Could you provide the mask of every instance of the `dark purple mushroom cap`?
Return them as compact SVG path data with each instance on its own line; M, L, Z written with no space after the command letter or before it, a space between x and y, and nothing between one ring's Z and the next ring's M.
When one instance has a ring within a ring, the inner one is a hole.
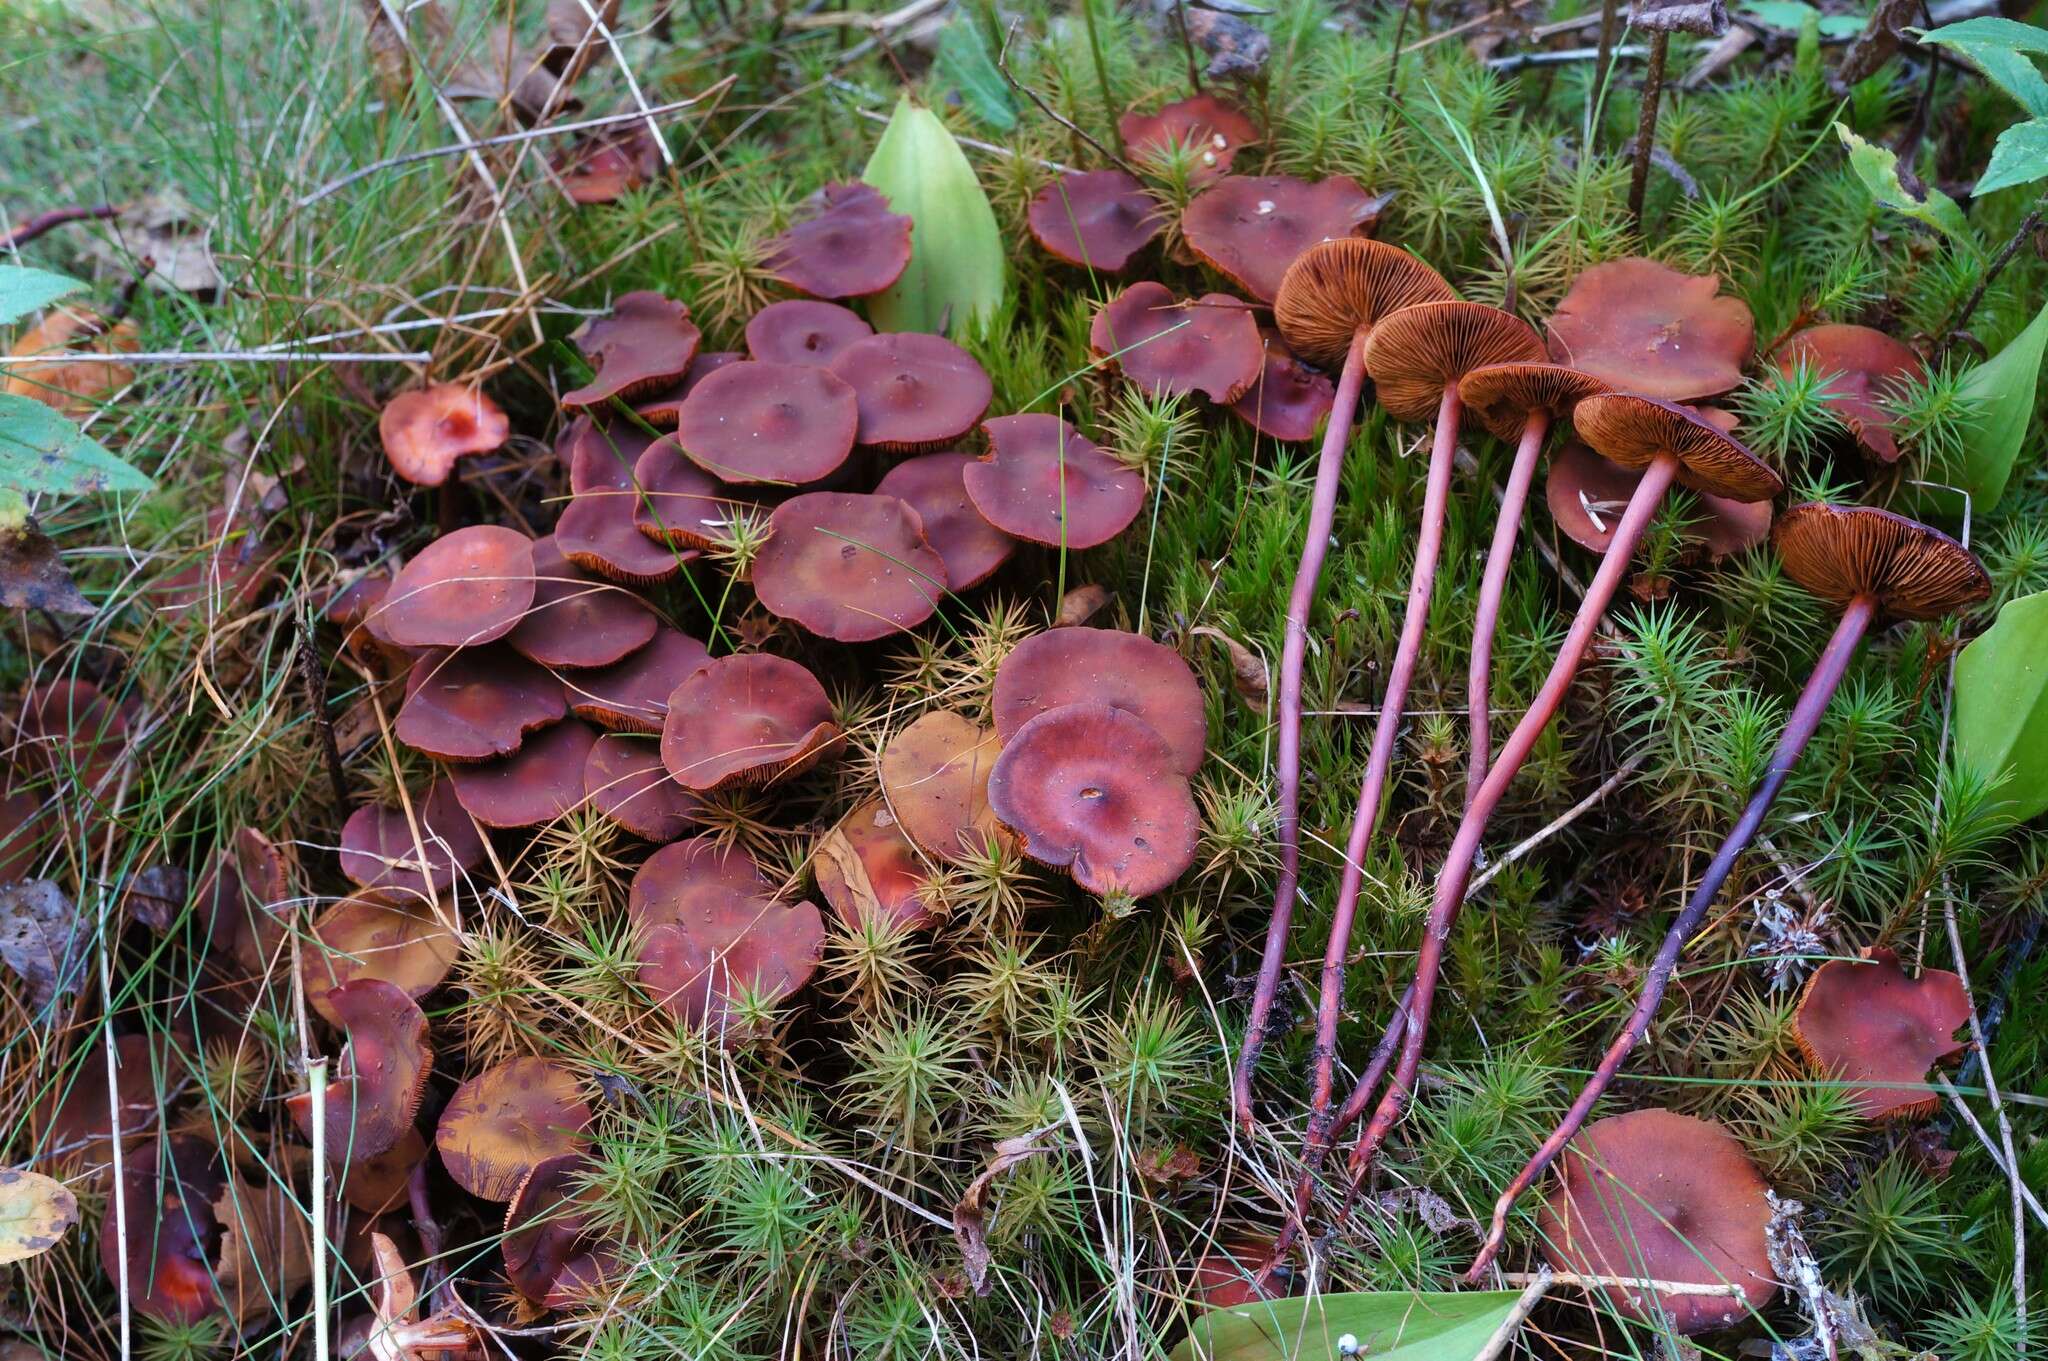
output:
M146 1317L176 1323L196 1323L221 1309L221 1290L212 1261L211 1245L221 1227L213 1208L226 1186L212 1150L198 1137L179 1134L128 1157L122 1172L123 1196L108 1196L99 1234L99 1259L109 1281L125 1278L133 1309ZM119 1212L124 1208L130 1217L125 1240L119 1231Z
M394 725L394 735L410 747L447 762L477 762L505 756L517 751L526 734L560 720L567 713L563 685L548 671L503 646L491 645L480 648L429 651L416 662L406 681L406 698Z
M489 525L475 525L452 531L428 545L399 573L390 590L372 612L378 633L397 645L410 648L477 646L503 637L515 628L535 598L533 541L515 530Z
M772 303L755 314L745 328L746 349L753 360L773 363L826 366L846 347L875 335L872 326L853 311L837 304L809 299L795 299Z
M681 682L670 697L660 749L665 766L685 788L702 793L725 788L772 784L804 772L837 747L841 731L833 720L830 700L814 675L800 664L771 654L753 653L714 658Z
M579 717L610 730L655 734L661 732L671 694L687 677L710 660L703 643L663 624L648 644L615 665L564 678L570 709Z
M1895 463L1901 454L1893 432L1898 418L1883 402L1925 374L1925 363L1915 351L1880 331L1858 325L1828 324L1801 329L1782 344L1771 358L1780 374L1789 374L1802 360L1814 376L1825 378L1825 400L1863 447L1882 463Z
M805 201L802 217L787 230L765 243L761 266L773 277L795 289L819 298L859 297L879 293L894 284L910 262L913 219L891 211L886 197L865 183L849 182L824 185Z
M680 838L696 823L701 801L674 781L662 763L658 743L639 736L608 733L597 738L587 757L584 772L585 794L590 805L640 838L663 845Z
M1288 267L1307 248L1322 241L1369 233L1384 201L1367 193L1348 177L1336 176L1314 182L1283 176L1224 176L1195 197L1183 213L1182 230L1188 246L1203 262L1257 300L1271 304Z
M557 521L553 538L557 549L571 564L617 583L640 586L654 585L674 578L696 553L656 542L638 530L635 517L641 506L640 490L630 487L617 489L596 487L574 494Z
M1232 412L1270 438L1285 441L1305 441L1314 438L1327 420L1334 405L1335 387L1326 374L1296 358L1276 331L1261 330L1265 356L1262 374L1231 407Z
M721 482L799 485L816 481L836 471L851 453L860 417L855 392L834 374L818 366L745 361L724 367L710 375L683 401L674 439L690 459Z
M462 1083L443 1110L434 1139L445 1168L458 1184L483 1200L510 1201L534 1167L552 1157L583 1150L589 1142L584 1132L592 1117L575 1074L562 1065L534 1057L518 1057L492 1067Z
M1135 633L1083 626L1051 629L1024 639L999 663L990 703L997 732L1007 744L1028 721L1049 710L1077 703L1105 704L1137 715L1167 742L1176 771L1191 776L1199 769L1205 754L1207 733L1204 696L1192 671L1176 650Z
M772 614L795 622L816 635L842 642L870 641L910 629L930 618L948 587L944 561L925 539L917 511L892 495L816 492L799 495L779 505L771 517L772 534L755 557L752 578L758 600Z
M331 1024L342 1025L342 1018L328 1001L333 990L356 981L375 979L388 983L416 1002L444 981L461 949L448 924L430 905L390 903L366 896L340 899L324 911L311 928L311 938L302 950L300 973L307 1004Z
M560 402L565 409L603 408L613 398L629 402L656 393L680 380L687 371L701 341L701 332L690 320L687 306L647 290L621 296L608 316L588 320L571 335L581 352L597 371L590 384L563 394Z
M1127 380L1155 394L1200 392L1214 402L1227 405L1239 399L1264 370L1264 349L1250 307L1231 296L1214 292L1183 306L1163 284L1147 281L1131 285L1097 312L1090 331L1090 351L1121 371Z
M528 1301L551 1307L557 1284L575 1261L591 1252L590 1211L597 1194L583 1175L591 1163L587 1155L579 1150L547 1157L535 1165L519 1185L508 1204L501 1247L508 1282Z
M1620 391L1676 402L1691 402L1738 386L1754 340L1754 322L1748 306L1739 298L1719 294L1718 275L1692 276L1651 259L1631 257L1595 265L1580 274L1547 323L1550 358L1594 375Z
M431 1070L433 1052L426 1042L427 1020L418 1004L399 987L378 978L362 977L333 989L326 995L327 1013L346 1033L348 1042L324 1096L325 1145L327 1157L338 1164L376 1156L392 1149L413 1126ZM313 1133L312 1092L298 1092L287 1097L284 1104L298 1127L310 1140Z
M584 573L566 558L550 535L534 542L536 589L530 612L505 639L510 648L532 661L548 667L585 668L607 666L631 654L652 638L659 620L638 595Z
M733 496L721 483L686 458L672 437L657 441L644 452L634 470L638 493L633 502L633 525L652 541L680 548L703 550L721 547L730 541L732 521L751 512L753 502Z
M1027 208L1027 228L1044 251L1065 263L1109 273L1118 273L1164 228L1165 218L1161 206L1134 177L1119 169L1066 172L1036 192Z
M857 930L872 916L913 931L933 923L941 909L927 868L884 800L874 799L852 810L830 831L821 836L813 850L812 863L819 890L845 927Z
M907 459L891 467L876 486L876 494L901 498L919 514L926 539L942 560L950 590L965 591L981 584L1012 556L1016 541L992 525L974 506L966 491L964 473L976 460L959 452L941 452Z
M1014 537L1051 546L1085 549L1105 543L1126 528L1142 509L1146 489L1142 476L1099 448L1059 417L1040 412L989 419L982 424L990 442L990 453L963 469L964 486L976 509L998 529Z
M743 361L749 357L745 352L735 351L700 352L695 357L681 382L635 407L635 412L651 425L661 429L672 429L676 423L681 404L700 382L711 373L730 364Z
M495 760L451 768L450 778L462 807L482 825L498 828L528 827L551 821L582 806L585 796L585 766L597 734L590 726L570 718L529 737L515 754Z
M965 349L942 337L918 332L899 332L876 335L847 346L834 357L828 368L854 390L858 412L857 443L894 452L917 452L949 445L970 431L985 413L993 394L992 382L982 367Z
M369 805L356 809L343 826L338 860L343 874L366 893L374 891L396 901L434 901L453 884L456 875L474 869L484 859L485 845L469 815L463 810L450 783L443 779L412 799L420 833L417 844L404 808Z
M1164 105L1151 115L1129 110L1119 118L1118 131L1133 156L1143 159L1158 157L1170 145L1188 146L1197 152L1189 183L1199 186L1226 174L1238 149L1259 140L1259 128L1241 108L1214 95L1205 93Z

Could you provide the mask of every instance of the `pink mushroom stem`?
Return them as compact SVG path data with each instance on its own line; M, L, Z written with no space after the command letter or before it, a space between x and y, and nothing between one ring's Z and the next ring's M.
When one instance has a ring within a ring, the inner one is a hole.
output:
M1653 1020L1685 944L1695 934L1739 858L1757 834L1769 810L1817 728L1875 614L1875 600L1867 594L1852 599L1796 701L1763 778L1678 917L1672 923L1645 980L1643 991L1628 1019L1565 1116L1497 1200L1487 1238L1465 1275L1467 1282L1476 1281L1495 1258L1505 1238L1507 1217L1514 1203L1577 1134L1591 1110Z
M1493 642L1506 583L1528 493L1550 423L1548 409L1537 408L1526 420L1503 494L1477 600L1468 674L1468 706L1471 744L1465 799L1468 808L1485 778L1490 760L1490 674Z
M1402 1052L1386 1091L1349 1157L1352 1180L1362 1180L1384 1140L1403 1112L1420 1062L1444 949L1457 920L1482 836L1507 788L1567 695L1599 622L1623 580L1631 558L1679 470L1678 459L1665 452L1650 461L1621 518L1550 671L1530 707L1503 744L1499 758L1465 812L1437 880L1432 907L1418 954L1413 1002Z

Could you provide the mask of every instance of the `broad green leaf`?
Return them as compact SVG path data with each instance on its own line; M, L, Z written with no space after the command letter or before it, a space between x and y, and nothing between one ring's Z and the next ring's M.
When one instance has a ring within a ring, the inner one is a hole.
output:
M1985 170L1975 185L1974 194L1980 196L2002 189L2033 182L2048 176L2048 118L2037 118L2005 128L1997 140Z
M1998 505L2026 437L2034 413L2036 384L2048 344L2048 304L2044 304L2030 324L1995 356L1965 373L1958 392L1976 412L1976 421L1966 432L1961 465L1950 472L1949 485L1969 494L1971 511L1980 518ZM1943 488L1925 488L1912 502L1920 515L1960 519L1964 508L1961 497Z
M1945 46L1966 58L2034 118L2048 117L2048 82L2027 54L2048 55L2048 30L2000 17L1982 17L1951 24L1920 35L1919 41Z
M868 313L878 331L961 331L975 317L997 308L1004 292L1005 259L1002 241L991 207L960 146L936 115L903 96L862 174L863 180L886 195L893 210L913 217L912 258L901 279L868 302Z
M74 1194L62 1183L41 1174L20 1169L0 1169L0 1266L40 1255L56 1245L77 1222L78 1210Z
M1987 778L2008 777L1998 790L1998 809L2020 822L2048 810L2048 591L2021 598L2003 606L1993 627L1965 647L1957 661L1955 681L1955 738L1958 760Z
M1171 1361L1324 1361L1340 1356L1338 1342L1349 1335L1358 1356L1373 1361L1470 1361L1506 1319L1521 1291L1475 1291L1471 1292L1363 1292L1261 1301L1211 1310L1194 1320L1189 1335L1171 1354Z
M0 266L0 325L6 325L84 287L82 283L66 276L38 269L19 266Z
M965 107L980 123L995 130L1008 132L1017 125L1017 109L1012 93L991 56L983 30L971 15L959 14L950 21L941 34L934 61L934 70L939 79L956 89Z
M1750 0L1741 7L1743 12L1772 28L1797 33L1811 20L1822 35L1838 37L1860 32L1865 20L1853 15L1839 14L1824 14L1802 0Z
M1848 151L1851 168L1879 204L1932 227L1967 247L1975 247L1961 209L1949 196L1929 185L1924 200L1916 199L1905 187L1899 178L1896 155L1887 148L1873 146L1838 121L1835 130Z
M53 409L30 398L17 395L0 395L0 488L19 493L36 492L78 494L105 491L146 492L154 486L148 477L101 446Z

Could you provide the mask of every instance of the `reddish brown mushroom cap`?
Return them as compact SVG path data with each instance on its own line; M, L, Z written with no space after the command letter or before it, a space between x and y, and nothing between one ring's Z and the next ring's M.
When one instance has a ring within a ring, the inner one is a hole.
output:
M1259 301L1273 303L1286 270L1305 249L1320 242L1369 233L1384 201L1368 194L1347 176L1336 176L1314 182L1283 176L1224 176L1193 199L1183 213L1182 232L1189 248L1206 264Z
M988 778L1002 745L996 732L955 711L930 710L890 737L880 756L879 776L886 803L901 832L924 852L945 861L958 862L981 856L998 829L988 802Z
M129 1033L115 1040L114 1080L116 1092L110 1094L103 1057L71 1082L57 1084L30 1110L36 1133L34 1165L53 1175L59 1175L79 1189L103 1187L111 1165L110 1147L116 1122L112 1114L118 1101L118 1125L124 1140L155 1130L170 1101L166 1092L176 1060L169 1036Z
M1932 969L1910 978L1893 950L1871 949L1863 961L1831 960L1814 972L1803 991L1795 1017L1794 1036L1804 1055L1822 1074L1849 1084L1849 1095L1867 1119L1882 1121L1929 1114L1939 1106L1939 1094L1926 1083L1927 1070L1960 1054L1967 1046L1955 1033L1969 1021L1969 997L1957 973Z
M484 844L468 814L461 807L450 784L444 780L432 785L423 797L414 795L414 810L420 827L417 845L403 808L369 805L356 809L343 826L339 855L340 869L358 887L399 900L435 900L452 885L457 874L474 869L484 858Z
M529 613L505 639L511 648L533 662L550 667L585 668L609 666L636 651L652 638L659 620L645 602L631 592L589 576L567 559L550 535L534 544L536 591Z
M1560 1182L1539 1214L1538 1229L1546 1257L1556 1268L1592 1275L1741 1287L1742 1296L1658 1295L1646 1300L1637 1290L1614 1288L1614 1303L1639 1318L1661 1310L1682 1334L1728 1326L1769 1302L1777 1288L1765 1241L1771 1215L1767 1187L1738 1142L1719 1125L1664 1109L1643 1109L1597 1121L1582 1130L1559 1160Z
M1769 500L1783 490L1782 478L1741 443L1690 408L1630 393L1610 392L1587 397L1576 406L1572 420L1579 437L1601 455L1625 467L1641 469L1661 455L1670 455L1680 463L1679 481L1692 489L1743 501Z
M1118 273L1164 228L1165 220L1160 206L1139 181L1122 170L1067 171L1039 190L1029 202L1026 215L1028 230L1043 250L1064 263L1109 273Z
M534 543L523 534L500 526L474 525L446 534L423 549L398 575L387 594L371 613L377 631L396 645L411 648L476 646L499 639L514 629L534 601Z
M565 458L572 492L579 494L595 490L630 489L635 464L646 448L659 438L626 421L601 423L580 415L566 430L558 447L560 456Z
M15 730L20 745L34 762L60 777L75 773L79 783L88 790L107 792L99 788L127 743L131 724L121 707L89 681L63 680L32 686L25 692Z
M1087 627L1051 629L1022 640L998 665L991 707L997 732L1007 744L1026 723L1046 711L1072 704L1097 703L1130 712L1146 722L1167 743L1175 770L1191 777L1204 759L1207 733L1204 698L1194 674L1176 651L1133 632Z
M654 541L638 529L636 517L642 511L642 498L638 489L628 486L620 489L594 488L576 493L557 521L553 538L557 549L571 564L617 583L644 586L673 579L696 553Z
M1232 412L1270 438L1285 441L1304 441L1314 438L1327 420L1334 405L1335 386L1326 375L1295 357L1277 331L1261 330L1265 357L1261 375L1231 407Z
M398 394L381 409L378 427L384 451L392 466L405 480L419 485L438 486L445 483L458 457L489 452L502 446L510 433L509 421L502 409L479 390L459 384L440 383Z
M1612 541L1618 522L1642 476L1642 470L1624 468L1595 453L1576 439L1566 439L1552 456L1544 492L1553 521L1568 537L1590 552L1604 553ZM1693 492L1696 514L1680 531L1684 539L1702 545L1711 559L1717 561L1757 546L1769 538L1775 511L1770 501L1745 502L1704 492Z
M981 584L1008 560L1016 547L1014 539L989 523L974 506L966 491L964 473L976 460L957 452L942 452L910 458L891 467L875 488L877 495L898 497L918 513L926 540L944 563L944 577L953 591L965 591Z
M601 129L579 138L567 149L549 162L571 201L583 206L609 204L650 181L661 170L660 153L643 124L633 124L621 129Z
M857 443L894 452L916 452L948 445L969 432L984 415L994 392L984 368L964 349L943 337L913 331L875 335L845 347L830 361L830 371L854 389L858 412Z
M875 335L871 325L851 310L837 304L808 299L795 299L772 303L755 314L745 326L747 351L754 361L800 365L826 366L845 348Z
M557 1282L575 1259L589 1250L589 1205L595 1196L582 1176L590 1161L584 1152L574 1151L542 1159L519 1184L508 1205L501 1248L508 1281L526 1300L549 1305Z
M771 517L772 533L753 564L753 582L760 604L772 614L793 621L818 636L842 642L869 641L906 631L931 617L948 584L943 560L925 539L917 512L895 496L816 492L796 496L778 506Z
M423 1011L405 991L381 979L363 976L328 992L325 1007L348 1038L335 1076L326 1088L324 1110L326 1155L331 1161L342 1163L374 1157L392 1150L412 1127L431 1072L432 1051L426 1042L427 1024ZM289 1095L284 1104L303 1135L313 1137L313 1103L310 1091Z
M329 1024L343 1025L343 1017L328 1001L334 990L361 980L379 980L392 985L416 1002L443 982L459 953L461 945L442 918L430 908L400 905L356 897L340 899L326 910L312 926L311 939L302 953L301 976L307 1003Z
M1883 616L1893 619L1923 620L1940 618L1988 600L1992 583L1975 555L1942 532L1881 508L1809 502L1790 508L1780 520L1773 538L1787 573L1812 594L1840 608L1860 594L1874 597Z
M885 196L863 183L849 182L824 185L806 200L800 220L764 245L761 265L768 274L795 289L819 298L859 297L879 293L896 282L910 262L913 218L892 212Z
M426 1158L427 1144L415 1125L408 1125L392 1148L374 1156L351 1159L345 1166L345 1172L334 1180L337 1190L347 1204L369 1216L376 1216L392 1210L407 1199L408 1186L413 1170Z
M616 665L565 678L570 708L577 716L608 730L656 734L661 731L671 695L686 678L710 660L706 646L697 640L663 624L650 643Z
M1499 440L1517 442L1531 412L1546 412L1554 426L1567 421L1580 401L1610 388L1603 380L1568 366L1542 362L1518 361L1487 365L1471 369L1459 381L1459 397L1466 411Z
M885 801L876 798L857 807L818 840L811 859L819 890L845 927L858 930L871 916L912 931L930 924L939 914L939 906L925 865Z
M527 827L549 822L581 807L585 797L585 766L598 734L581 720L568 719L529 737L515 754L489 761L452 767L449 776L462 807L483 826L499 828Z
M715 371L693 390L679 411L675 440L686 455L712 476L726 483L772 483L798 485L816 481L839 469L853 448L859 417L856 394L841 378L818 366L743 361Z
M581 352L597 371L591 383L563 394L560 402L565 409L603 408L613 398L628 402L656 393L680 380L687 371L701 341L701 331L691 320L687 306L646 290L621 296L608 316L588 320L571 335Z
M394 735L408 746L447 762L473 762L504 756L517 750L526 734L560 720L567 712L563 686L552 674L505 647L491 647L430 651L416 662L406 681L406 698L394 725Z
M1780 374L1790 374L1802 362L1815 377L1824 379L1824 399L1860 443L1883 464L1895 463L1901 455L1893 432L1897 418L1882 399L1895 395L1925 374L1925 363L1915 351L1880 331L1859 325L1827 324L1802 329L1786 340L1771 358Z
M661 742L662 760L672 775L686 788L701 793L736 786L771 784L806 771L836 747L840 735L826 692L812 673L799 664L777 656L757 653L722 657L710 661L679 684L670 698Z
M634 527L653 542L697 550L718 548L731 542L733 522L753 512L752 502L735 497L714 478L686 458L671 437L652 444L641 456L634 473L637 488L632 511Z
M1264 370L1264 350L1253 315L1245 304L1229 295L1213 293L1182 306L1163 284L1147 281L1131 285L1097 312L1090 329L1090 351L1121 371L1128 381L1155 394L1201 392L1213 402L1226 405L1239 399Z
M661 761L658 743L645 738L607 733L597 738L586 759L584 775L585 793L590 805L639 837L661 845L678 839L696 822L701 801L674 781Z
M210 1244L220 1227L212 1207L226 1185L211 1151L195 1136L177 1136L129 1155L122 1172L123 1196L108 1196L99 1232L100 1261L109 1280L126 1279L133 1310L147 1317L174 1323L195 1323L220 1309L221 1298L211 1261ZM129 1218L125 1240L120 1232L118 1214L124 1207Z
M681 382L649 400L635 406L635 412L651 425L661 429L671 429L675 426L682 402L709 374L734 363L749 359L748 353L736 351L699 352L695 357Z
M1435 270L1408 251L1377 241L1349 236L1319 243L1301 252L1283 276L1274 301L1274 320L1292 352L1310 362L1333 370L1344 362L1347 352L1361 333L1368 335L1381 318L1408 306L1455 299L1453 288Z
M1096 446L1063 420L1048 414L1031 413L994 418L982 424L990 442L990 454L963 469L964 486L973 505L993 526L1014 537L1051 546L1084 549L1104 544L1127 527L1143 507L1145 486L1142 476Z
M1384 317L1373 329L1365 350L1365 362L1380 404L1398 420L1426 421L1436 417L1447 388L1453 388L1468 372L1485 366L1542 360L1544 344L1534 328L1509 312L1485 305L1453 300L1417 304Z
M1580 274L1548 322L1548 347L1551 358L1596 376L1618 390L1674 401L1694 401L1738 386L1754 340L1754 324L1748 306L1738 298L1720 295L1718 275L1692 276L1652 260L1632 257L1597 265Z
M576 1076L565 1067L539 1058L521 1057L499 1064L462 1083L443 1110L434 1139L447 1172L466 1190L484 1200L509 1201L535 1166L552 1157L583 1150L589 1141L583 1132L592 1117Z
M1244 111L1227 101L1205 93L1164 105L1154 113L1125 112L1118 120L1118 132L1133 156L1143 159L1157 158L1173 145L1191 148L1196 154L1188 182L1202 186L1227 173L1238 149L1259 140L1259 128Z

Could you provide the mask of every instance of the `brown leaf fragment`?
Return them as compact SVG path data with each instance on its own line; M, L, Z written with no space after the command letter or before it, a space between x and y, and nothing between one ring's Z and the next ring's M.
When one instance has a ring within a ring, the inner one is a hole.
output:
M167 930L190 898L190 878L183 869L167 864L146 866L130 879L122 899L123 908L131 918L159 932Z
M83 238L80 246L108 271L121 276L132 275L145 260L150 266L145 282L153 288L211 298L225 287L225 279L211 250L211 225L183 200L171 194L147 195L125 206L108 224L106 236L95 234Z
M1053 622L1053 627L1076 627L1086 624L1106 607L1111 598L1107 588L1091 583L1072 588L1062 597Z
M29 514L0 509L0 607L80 615L94 614L97 608L79 593L54 543Z
M270 1181L256 1187L231 1181L213 1205L214 1214L223 1229L216 1272L221 1296L236 1319L245 1321L265 1310L282 1313L295 1293L311 1280L310 1242L303 1214L279 1184Z
M85 969L85 944L91 932L67 894L52 880L28 880L0 886L0 957L26 984L31 1005L40 1008L79 989Z
M966 1274L977 1296L986 1296L990 1288L986 1277L993 1259L986 1245L986 1198L996 1179L1030 1157L1048 1150L1049 1145L1041 1141L1060 1126L1055 1123L997 1143L995 1155L984 1169L968 1186L953 1209L954 1230Z
M1183 1143L1170 1146L1153 1146L1141 1150L1136 1161L1137 1170L1144 1180L1159 1185L1172 1185L1188 1181L1200 1174L1202 1167L1200 1157Z
M1270 690L1269 672L1264 659L1247 647L1222 631L1210 626L1195 626L1188 631L1193 635L1210 638L1224 648L1230 660L1233 687L1241 700L1255 712L1264 713L1267 709Z

